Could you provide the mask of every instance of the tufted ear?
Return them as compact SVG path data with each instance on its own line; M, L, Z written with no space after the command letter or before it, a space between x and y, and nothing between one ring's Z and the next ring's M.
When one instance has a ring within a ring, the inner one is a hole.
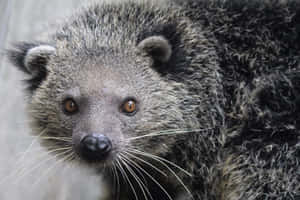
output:
M38 88L42 81L46 78L47 72L46 66L51 55L55 53L55 48L51 46L47 45L36 44L30 43L21 43L14 46L14 49L10 50L7 51L8 57L9 59L16 67L30 76L30 79L27 81L29 85L29 89L32 93L36 88Z
M152 57L155 61L163 62L164 63L168 62L172 54L172 48L168 40L166 39L162 36L151 36L143 40L138 44L138 48L142 51L143 51L148 55Z

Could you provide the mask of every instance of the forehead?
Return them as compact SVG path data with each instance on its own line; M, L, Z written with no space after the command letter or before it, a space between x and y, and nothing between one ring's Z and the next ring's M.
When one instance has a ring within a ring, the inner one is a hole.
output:
M136 73L132 72L130 68L119 68L111 66L102 66L100 67L96 66L96 67L89 69L82 70L81 74L79 79L75 79L74 83L80 87L82 92L89 93L97 93L99 92L105 94L111 94L116 93L125 95L129 95L129 93L134 94L139 90L139 85L135 83L142 81L140 76ZM139 79L141 81L136 81Z
M123 95L121 96L136 95L147 88L147 82L153 84L152 78L156 75L149 67L147 60L139 60L135 55L120 53L106 53L108 54L92 55L82 55L79 57L70 57L62 59L58 58L57 64L61 66L55 66L58 73L64 76L64 79L67 79L66 84L62 87L66 89L75 87L80 88L80 93L92 94L115 93ZM58 60L63 60L62 62Z

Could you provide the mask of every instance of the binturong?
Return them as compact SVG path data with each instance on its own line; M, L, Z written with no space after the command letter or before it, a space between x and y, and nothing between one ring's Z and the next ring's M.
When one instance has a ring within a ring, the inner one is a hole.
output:
M103 177L110 200L296 200L300 197L300 2L296 0L281 1L277 0L233 0L141 1L137 2L126 0L118 2L95 4L75 14L44 41L18 43L7 52L13 64L26 74L29 98L28 109L31 117L33 134L41 136L40 143L58 158L66 160L66 165L75 163L93 169Z

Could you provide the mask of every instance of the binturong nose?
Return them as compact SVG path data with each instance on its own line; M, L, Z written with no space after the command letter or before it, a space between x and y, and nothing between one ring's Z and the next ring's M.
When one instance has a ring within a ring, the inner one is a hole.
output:
M82 138L80 142L80 151L84 159L86 159L90 161L97 161L102 160L107 157L112 148L112 144L110 140L107 136L100 134L91 134L93 135L88 135Z

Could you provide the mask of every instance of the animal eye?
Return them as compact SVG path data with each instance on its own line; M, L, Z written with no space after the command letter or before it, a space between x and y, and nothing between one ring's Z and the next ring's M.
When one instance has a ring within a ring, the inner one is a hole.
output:
M121 111L124 112L126 114L131 115L135 114L137 109L137 104L135 100L133 99L128 99L122 104Z
M66 114L74 114L78 111L78 107L76 103L73 99L69 98L67 99L63 102L63 108Z

